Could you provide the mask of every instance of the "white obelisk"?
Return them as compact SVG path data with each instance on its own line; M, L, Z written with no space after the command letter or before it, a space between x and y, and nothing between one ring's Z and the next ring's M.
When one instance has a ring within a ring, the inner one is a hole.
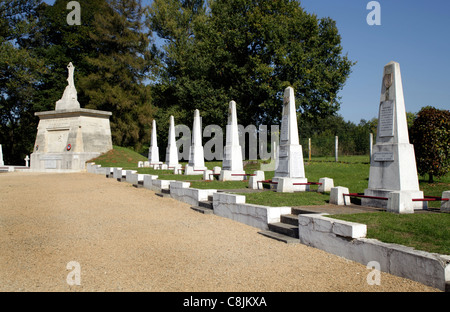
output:
M203 175L203 171L207 169L204 164L204 152L202 144L201 120L198 108L194 113L193 129L192 136L192 140L190 148L189 157L189 161L185 168L185 175Z
M384 67L382 82L376 143L373 147L371 160L368 186L363 195L381 197L389 197L391 192L399 192L395 195L396 209L385 200L362 198L362 205L387 208L387 210L399 213L411 213L416 209L426 208L426 202L413 202L411 198L423 198L423 193L419 189L417 170L413 145L409 141L407 122L400 68L399 63L391 62Z
M299 143L299 136L298 132L294 90L291 86L285 89L283 101L282 117L278 161L278 165L275 171L273 182L278 182L277 191L282 192L304 191L308 189L308 186L304 185L294 185L294 183L307 183L305 176L302 147Z
M2 150L2 146L0 143L0 166L4 166L4 163Z
M158 166L162 163L159 160L159 150L157 144L157 137L156 122L154 119L152 123L151 145L149 148L148 160L150 164L151 167Z
M175 135L175 131L174 116L170 116L169 134L168 141L168 145L166 149L166 163L170 170L171 169L172 169L179 165L178 158L178 150L176 144Z
M245 171L243 170L242 151L241 147L239 143L239 136L237 119L236 106L236 102L232 100L229 104L228 117L228 122L226 128L226 144L224 150L223 166L219 178L220 181L233 180L235 181L240 180L246 180Z

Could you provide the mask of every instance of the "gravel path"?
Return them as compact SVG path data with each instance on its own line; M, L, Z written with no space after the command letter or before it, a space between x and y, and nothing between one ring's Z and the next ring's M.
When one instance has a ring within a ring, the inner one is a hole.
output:
M161 198L148 189L136 189L129 184L86 173L64 174L14 173L0 173L0 291L148 291L152 292L217 291L271 292L276 291L298 292L307 291L403 291L438 291L413 281L381 272L381 285L368 285L366 278L370 271L365 266L301 244L288 245L257 234L258 229L224 218L213 215L203 215L192 210L189 205L170 198ZM81 285L68 285L66 278L73 269L65 266L71 261L77 261L81 267Z

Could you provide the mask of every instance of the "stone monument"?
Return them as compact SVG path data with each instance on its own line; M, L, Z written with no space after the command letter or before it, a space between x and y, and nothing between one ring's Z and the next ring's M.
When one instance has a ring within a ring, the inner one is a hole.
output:
M282 115L280 138L280 142L277 159L278 163L272 181L278 183L276 191L283 192L304 191L310 188L306 185L298 185L298 183L307 183L307 179L305 176L302 147L299 143L299 139L294 90L292 87L286 88L284 93Z
M185 167L185 175L203 175L203 171L207 169L204 164L204 152L202 144L201 121L200 114L197 108L194 113L193 129L192 136L192 141L189 152L189 159L188 163Z
M245 180L245 172L243 169L242 151L241 147L239 143L239 136L237 119L236 106L236 102L232 100L229 104L228 117L228 122L226 128L226 144L224 150L223 165L222 169L220 173L219 180L222 181L232 180L234 181Z
M156 122L154 119L152 123L151 146L149 147L148 160L149 162L151 167L158 166L163 162L159 162L159 149L157 143L157 137Z
M168 145L166 149L166 163L169 169L173 169L179 166L178 157L178 149L176 144L175 135L175 131L174 116L170 116L169 134L168 141Z
M56 102L55 110L35 113L40 119L33 152L30 156L30 170L35 171L80 171L85 169L85 162L102 154L112 149L112 143L110 125L110 120L111 112L80 108L74 83L74 66L69 62L68 69L68 84L64 91L62 98Z
M376 142L372 150L368 187L364 192L365 196L390 197L391 192L400 192L395 200L389 200L391 206L397 201L396 208L388 208L388 201L370 198L362 198L361 204L365 206L380 207L399 213L412 213L416 209L426 208L426 202L413 202L411 198L423 198L423 192L419 190L418 176L413 145L409 141L408 131L400 67L397 62L390 62L384 68L381 91Z
M4 163L2 150L2 146L0 143L0 166L4 166Z

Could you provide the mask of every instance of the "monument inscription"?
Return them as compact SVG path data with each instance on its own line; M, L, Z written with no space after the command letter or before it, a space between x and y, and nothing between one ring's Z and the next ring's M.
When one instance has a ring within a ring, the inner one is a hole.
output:
M380 113L379 123L378 128L379 126L379 136L381 137L385 137L394 136L394 108L393 101L385 101L380 104L380 110L379 115Z
M387 161L394 161L394 157L393 152L377 152L373 154L373 160L376 161L380 162Z

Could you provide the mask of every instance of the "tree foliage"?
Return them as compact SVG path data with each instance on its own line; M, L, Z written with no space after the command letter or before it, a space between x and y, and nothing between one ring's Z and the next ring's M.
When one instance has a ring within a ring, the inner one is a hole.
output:
M288 85L295 88L298 109L302 114L302 118L318 118L335 114L339 108L338 92L346 81L353 63L343 56L338 32L334 21L329 18L319 19L314 15L306 13L301 7L299 1L291 1L213 0L201 7L202 1L167 1L155 0L149 11L149 24L165 40L164 51L164 72L156 88L159 92L154 102L159 106L185 111L189 117L195 108L200 109L205 123L222 125L226 124L226 111L230 100L236 100L239 121L243 124L275 123L280 119L283 91Z
M38 58L36 54L24 47L24 43L34 32L36 25L35 10L39 1L17 0L19 1L4 0L0 2L0 143L3 147L4 160L6 164L13 163L22 163L25 156L34 144L34 137L29 134L29 125L36 127L33 114L34 112L32 99L35 94L35 89L39 82L43 71L44 73L43 61Z
M151 48L150 35L144 30L143 17L144 9L138 0L112 0L101 10L94 15L93 30L88 36L94 53L88 54L84 60L89 67L90 71L79 79L79 85L85 100L86 108L112 111L111 124L112 135L114 144L127 147L132 147L139 151L150 139L149 128L154 110L150 102L150 88L143 84L154 64Z
M411 142L414 146L418 172L421 175L429 174L429 182L433 182L434 177L440 177L446 174L450 171L450 110L440 110L430 106L426 106L420 110L410 130L410 134Z

